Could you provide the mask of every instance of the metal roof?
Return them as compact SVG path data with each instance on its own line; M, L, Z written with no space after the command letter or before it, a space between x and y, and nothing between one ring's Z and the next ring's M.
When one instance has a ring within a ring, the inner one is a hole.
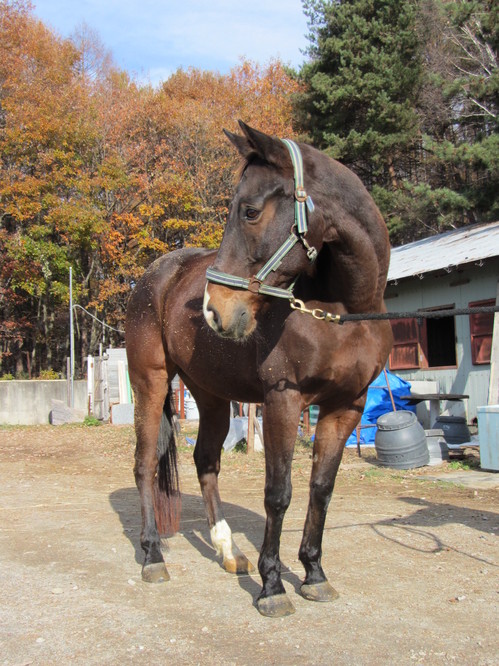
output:
M409 277L418 276L432 271L445 270L449 271L465 264L476 262L487 258L499 256L499 222L471 226L450 231L439 235L433 236L392 249L388 278L388 282Z

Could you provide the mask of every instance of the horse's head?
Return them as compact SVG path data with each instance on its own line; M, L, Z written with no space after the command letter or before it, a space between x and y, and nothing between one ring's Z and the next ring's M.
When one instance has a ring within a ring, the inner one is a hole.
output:
M244 159L242 174L230 206L228 219L222 242L214 266L206 272L208 280L204 300L204 315L211 328L224 337L241 340L250 335L256 327L256 317L267 296L291 297L290 287L299 274L309 269L322 242L318 224L308 230L308 216L317 218L310 196L311 182L307 178L307 169L296 165L296 160L301 161L301 152L295 144L269 136L240 123L244 136L225 132ZM303 182L297 184L297 168L304 176Z

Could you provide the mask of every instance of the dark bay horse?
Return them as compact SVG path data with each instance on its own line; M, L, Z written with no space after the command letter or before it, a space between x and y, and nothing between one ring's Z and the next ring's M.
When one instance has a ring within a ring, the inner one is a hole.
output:
M291 467L300 414L311 403L320 407L313 452L308 511L298 555L306 572L301 594L313 601L332 601L337 595L321 567L321 546L326 514L346 440L361 418L369 383L381 372L393 341L388 321L365 321L335 325L333 314L385 312L383 298L389 262L389 241L384 221L367 191L353 172L311 147L271 137L240 123L243 136L225 132L244 160L219 251L183 249L161 257L148 268L131 295L127 314L126 341L130 377L135 397L136 461L134 470L142 508L141 544L145 554L142 577L150 583L169 578L160 548L162 499L176 500L176 471L170 383L177 372L194 396L201 416L194 457L213 543L227 571L237 573L252 571L252 566L236 546L224 517L218 487L221 451L229 426L230 400L263 404L263 427L266 467L265 495L266 527L258 565L264 587L256 603L262 615L283 616L295 611L282 585L279 552L282 522L291 498Z

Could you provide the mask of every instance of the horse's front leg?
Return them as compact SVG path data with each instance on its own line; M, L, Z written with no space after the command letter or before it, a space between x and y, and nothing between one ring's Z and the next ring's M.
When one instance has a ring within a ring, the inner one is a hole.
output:
M220 464L221 451L229 429L229 423L230 403L197 390L194 395L200 413L199 430L194 455L197 472L205 507L212 543L217 553L222 559L224 569L230 573L240 574L254 572L254 567L236 545L233 540L231 530L224 516L219 492L218 479Z
M335 600L339 595L328 582L321 565L322 543L323 533L328 507L332 494L337 473L341 460L346 440L357 424L362 414L364 400L363 399L349 409L337 412L328 410L327 406L322 406L317 426L313 452L313 460L310 485L310 499L299 556L307 574L300 592L306 599L325 602Z
M281 577L281 565L279 553L281 532L284 516L291 500L292 489L291 482L291 468L294 448L301 409L301 397L293 391L273 392L267 396L264 405L264 432L266 467L265 495L266 527L258 565L263 584L263 589L257 601L257 607L262 616L281 617L293 613L295 609L286 594Z

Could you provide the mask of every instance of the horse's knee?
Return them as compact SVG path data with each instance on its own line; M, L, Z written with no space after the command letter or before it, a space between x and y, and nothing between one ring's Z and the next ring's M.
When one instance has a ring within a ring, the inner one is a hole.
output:
M194 460L199 480L206 474L210 475L213 474L218 475L220 471L220 453L202 447L199 441L196 445L194 452Z
M267 512L276 515L284 514L288 508L291 501L292 490L291 483L287 483L284 487L273 486L267 486L265 490L265 508Z
M334 479L322 477L324 478L320 478L312 479L310 485L310 497L315 503L319 503L326 507L328 506L333 492L334 484Z

